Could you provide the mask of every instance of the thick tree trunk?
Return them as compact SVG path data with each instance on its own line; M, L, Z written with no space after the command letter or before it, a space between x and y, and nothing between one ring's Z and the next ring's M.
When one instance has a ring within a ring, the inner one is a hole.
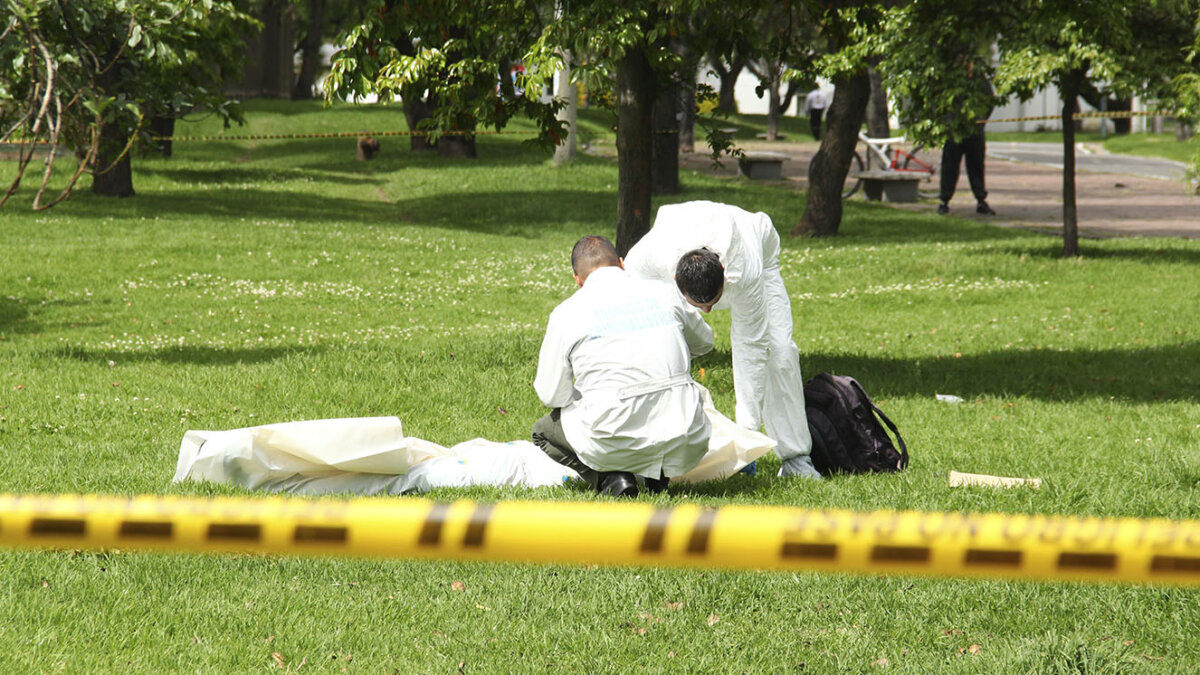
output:
M835 81L835 93L829 109L828 123L819 149L810 164L808 177L809 187L805 211L801 220L792 231L792 235L829 236L837 234L843 210L842 193L844 181L850 166L859 130L863 124L870 88L868 74L864 70Z
M678 128L679 84L671 83L666 86L657 88L658 94L653 106L652 138L652 194L675 194L681 191L679 176L679 149Z
M109 123L102 126L99 152L95 160L92 190L94 194L111 197L129 197L135 194L132 182L131 161L129 153L125 153L114 165L114 160L122 153L129 141L129 135L120 124Z
M292 100L308 100L314 97L315 80L320 63L320 56L319 52L322 41L321 32L323 21L324 0L308 0L308 23L306 35L301 44L301 65L292 94Z
M1063 204L1063 257L1075 257L1079 256L1075 172L1075 128L1072 123L1077 107L1077 98L1084 75L1083 71L1073 71L1065 76L1060 84L1063 97L1062 121L1063 125L1063 167L1062 174L1063 186L1062 190Z
M873 68L869 68L868 73L870 80L870 95L866 114L867 134L873 138L885 138L891 136L888 109L887 93L883 85L881 75Z
M442 136L437 143L437 152L440 157L471 158L477 158L475 135L455 133ZM475 126L474 121L470 116L460 116L455 126L455 131L473 131Z
M652 112L655 96L655 76L643 47L630 47L617 63L616 88L618 127L617 132L618 166L618 215L616 244L619 255L624 256L650 228L653 118Z
M293 82L294 15L287 0L270 0L264 4L258 16L263 25L259 40L251 46L256 48L257 53L248 54L248 61L256 62L257 68L248 68L247 72L256 75L256 81L248 82L254 95L272 98L287 98L291 94Z
M418 131L418 124L431 116L434 106L420 97L420 93L406 92L402 95L402 106L409 131ZM429 142L426 136L421 134L410 135L410 149L415 152L426 152L436 150L438 144Z

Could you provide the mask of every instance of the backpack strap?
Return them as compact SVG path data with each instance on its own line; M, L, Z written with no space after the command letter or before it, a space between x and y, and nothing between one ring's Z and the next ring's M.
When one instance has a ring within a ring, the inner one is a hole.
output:
M887 417L885 413L876 406L857 380L851 377L847 377L850 383L867 402L870 407L882 420L895 436L900 446L901 462L898 468L903 469L909 464L909 457L906 445L896 425Z
M900 446L901 460L900 464L898 468L903 469L909 464L909 457L905 443L895 424L872 402L870 402L871 408L882 420L895 436Z

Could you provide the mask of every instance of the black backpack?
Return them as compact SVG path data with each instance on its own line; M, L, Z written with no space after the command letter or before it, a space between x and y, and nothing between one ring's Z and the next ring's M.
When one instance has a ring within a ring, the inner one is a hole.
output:
M909 460L906 445L894 423L873 403L860 384L853 377L832 375L822 372L806 383L804 390L807 417L813 443L811 458L816 469L823 475L834 473L896 472L905 468ZM898 453L879 419L892 431L900 448Z

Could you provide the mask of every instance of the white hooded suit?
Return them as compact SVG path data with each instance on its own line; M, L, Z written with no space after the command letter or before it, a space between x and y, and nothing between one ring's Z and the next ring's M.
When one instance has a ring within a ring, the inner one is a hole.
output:
M593 269L582 286L551 313L540 352L534 390L547 407L560 408L563 433L582 463L599 472L625 471L652 478L681 476L694 467L707 452L711 426L702 408L702 389L690 376L690 358L712 350L712 331L696 309L687 304L673 287L638 279L616 266Z
M725 269L725 290L714 309L728 309L731 313L731 335L737 423L751 429L766 428L766 433L778 442L775 453L782 459L810 455L812 443L806 419L802 379L797 348L792 339L793 325L790 301L779 269L780 239L769 217L764 212L752 213L733 206L704 200L660 207L653 227L629 252L624 260L626 270L639 277L674 283L675 268L681 256L688 251L705 247L718 254Z

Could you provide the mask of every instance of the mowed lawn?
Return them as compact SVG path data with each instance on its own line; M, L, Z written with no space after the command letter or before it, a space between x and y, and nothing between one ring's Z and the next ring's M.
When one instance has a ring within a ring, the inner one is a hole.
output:
M557 171L516 136L480 137L478 161L411 155L404 140L386 136L378 159L357 163L352 140L179 142L172 160L135 158L136 198L94 198L86 188L52 211L32 213L28 185L0 213L0 493L246 495L234 487L170 483L181 438L187 429L227 429L292 420L396 414L409 434L448 445L473 438L522 439L543 410L531 386L546 316L572 289L568 249L584 233L614 235L617 174L611 160L587 158ZM1179 587L859 575L278 557L0 550L0 672L363 672L367 673L684 672L1190 672L1200 663L1200 591ZM839 238L797 240L786 235L804 209L802 192L685 173L685 193L655 202L711 199L769 213L783 234L783 272L791 294L802 369L855 375L898 424L912 448L912 466L900 475L842 477L822 482L776 479L777 459L764 459L758 474L639 498L660 504L767 504L808 508L881 509L1194 519L1200 517L1200 242L1170 239L1084 240L1082 259L1062 260L1055 237L848 202ZM253 104L245 134L403 129L399 108ZM717 349L697 362L720 410L734 412L727 314L716 312ZM434 499L605 501L581 488L440 490ZM950 488L950 470L1042 478L1042 489ZM593 116L584 136L611 144L602 116ZM178 129L180 135L217 132L210 120ZM960 404L938 402L936 393L960 396Z

